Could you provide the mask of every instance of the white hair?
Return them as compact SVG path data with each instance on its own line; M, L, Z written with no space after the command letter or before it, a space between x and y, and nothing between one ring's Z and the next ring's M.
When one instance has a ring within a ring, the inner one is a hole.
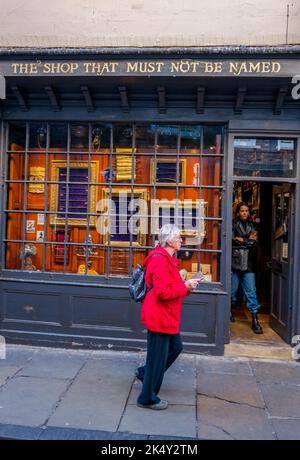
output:
M172 224L166 224L161 227L161 228L158 235L159 245L162 247L166 247L169 241L175 237L180 235L180 229L176 226Z

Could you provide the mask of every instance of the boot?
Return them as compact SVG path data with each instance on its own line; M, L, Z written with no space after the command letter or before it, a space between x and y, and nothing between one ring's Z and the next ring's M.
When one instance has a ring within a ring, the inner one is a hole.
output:
M262 328L258 320L257 314L255 313L253 314L252 315L252 323L251 327L254 333L257 334L262 334L263 332Z
M231 311L230 318L230 322L235 322L235 318L233 312L234 307L235 309L235 305L233 304L231 304Z

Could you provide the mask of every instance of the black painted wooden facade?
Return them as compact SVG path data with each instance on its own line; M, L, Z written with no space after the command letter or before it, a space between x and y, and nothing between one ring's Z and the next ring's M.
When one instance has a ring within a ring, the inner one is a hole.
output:
M182 336L186 351L208 354L223 355L224 343L228 342L230 302L231 232L231 214L233 175L233 139L234 135L261 135L294 137L297 141L297 178L286 181L294 184L295 196L292 267L289 297L291 314L289 337L300 334L300 295L299 291L300 229L300 101L291 97L292 84L290 76L196 76L190 75L186 76L128 75L112 76L74 76L70 75L50 76L6 76L6 99L1 101L1 176L2 180L6 157L4 149L7 121L95 121L187 123L213 123L226 125L223 173L224 180L223 207L222 251L220 283L207 284L184 301L182 321ZM0 332L9 341L67 346L105 347L110 346L126 349L145 349L145 333L139 319L140 305L130 301L125 279L94 279L83 275L79 284L78 277L67 274L32 273L4 270L0 271ZM280 57L296 60L300 72L300 56L293 54ZM1 186L1 210L4 209L6 198ZM2 240L5 236L5 227L1 225L0 234ZM2 59L16 61L15 57L8 55ZM278 55L267 56L269 60L277 60ZM24 55L22 59L33 60L32 56ZM152 55L153 61L162 57L158 55ZM54 56L65 61L72 58ZM128 54L132 59L138 56Z

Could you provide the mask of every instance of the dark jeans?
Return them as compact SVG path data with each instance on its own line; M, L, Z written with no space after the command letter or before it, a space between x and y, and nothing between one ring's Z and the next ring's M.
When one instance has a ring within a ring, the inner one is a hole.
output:
M147 338L147 352L146 365L138 368L139 376L143 381L143 385L141 393L138 398L138 403L148 405L155 404L161 402L157 395L158 395L163 379L165 370L166 371L180 354L183 348L180 334L168 334L148 331Z
M240 283L247 302L247 306L250 312L256 314L260 307L258 303L257 299L255 283L255 274L252 272L244 272L236 270L233 270L231 280L231 303L236 305L238 288Z

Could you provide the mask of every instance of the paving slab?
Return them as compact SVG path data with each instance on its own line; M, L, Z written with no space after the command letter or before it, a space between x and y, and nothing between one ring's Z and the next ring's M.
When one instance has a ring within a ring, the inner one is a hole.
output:
M38 440L42 432L42 428L36 428L25 426L12 425L8 424L2 425L0 423L0 438L14 439L21 440Z
M14 424L18 425L35 426L43 425L53 410L63 392L66 390L67 380L44 379L33 377L16 377L7 383L0 393L0 423Z
M295 363L285 363L256 361L252 361L250 364L254 372L257 381L267 383L291 383L300 384L300 368L299 364Z
M132 351L122 350L124 351L116 350L112 350L106 349L104 350L89 350L89 358L98 360L100 359L117 358L123 360L136 361L139 363L143 363L146 357L146 353L138 351L139 352Z
M20 345L12 345L8 344L6 348L6 359L2 361L9 365L20 367L22 367L28 363L37 352L38 352L39 348L35 347L31 347Z
M151 435L147 437L149 438L147 439L152 440L194 440L194 441L198 439L196 438L191 438L187 436L181 437L183 436L172 436L164 435L166 436L156 435Z
M215 358L206 358L198 357L197 362L197 370L198 374L205 373L229 374L246 375L253 375L251 367L248 360L236 360L234 361L222 358L219 359Z
M54 350L40 349L22 369L19 375L45 378L66 379L73 379L83 365L88 360L88 355L66 350Z
M300 420L295 420L273 419L272 422L278 439L281 440L300 440Z
M220 437L226 435L230 438L242 440L267 440L276 439L270 422L264 409L260 408L250 407L246 405L232 403L204 396L198 396L198 403L197 407L198 417L198 434L199 438L204 439L209 435L209 426L219 430L218 432Z
M0 363L0 387L3 385L18 372L21 368L17 366L8 365Z
M194 367L182 360L177 365L173 365L166 371L161 389L159 395L160 398L165 399L171 404L195 405L196 391L196 371ZM142 383L136 379L133 386L129 399L129 404L135 404L142 388Z
M264 408L264 402L259 388L253 376L244 375L216 374L199 374L197 380L197 393L201 395L213 397L231 402L234 402L251 406Z
M265 402L268 411L271 416L280 417L289 417L300 418L300 386L288 384L260 384L260 386Z
M133 366L128 366L128 360L123 361L110 359L101 359L88 361L72 384L59 406L48 422L48 426L67 427L86 429L92 429L108 431L117 431L120 420L126 404L133 380Z
M39 438L41 440L123 440L144 440L149 439L147 435L134 434L128 433L122 433L116 432L114 433L106 431L89 430L77 429L66 428L52 427L47 427L41 434Z
M176 405L169 405L168 409L161 411L155 411L153 410L140 408L135 405L127 405L125 413L120 424L119 431L124 431L136 433L146 433L150 435L160 435L196 438L196 411L194 406Z
M124 378L128 379L129 377L132 382L135 376L134 372L138 364L136 360L131 358L125 357L116 356L116 357L107 358L103 357L99 359L88 359L87 361L76 378L76 381L84 381L88 383L93 383L96 381L103 381L108 382L112 379L115 381Z
M216 427L211 425L207 425L201 421L201 424L198 431L201 436L201 439L206 440L234 440L234 439L230 434L225 432L221 427Z

